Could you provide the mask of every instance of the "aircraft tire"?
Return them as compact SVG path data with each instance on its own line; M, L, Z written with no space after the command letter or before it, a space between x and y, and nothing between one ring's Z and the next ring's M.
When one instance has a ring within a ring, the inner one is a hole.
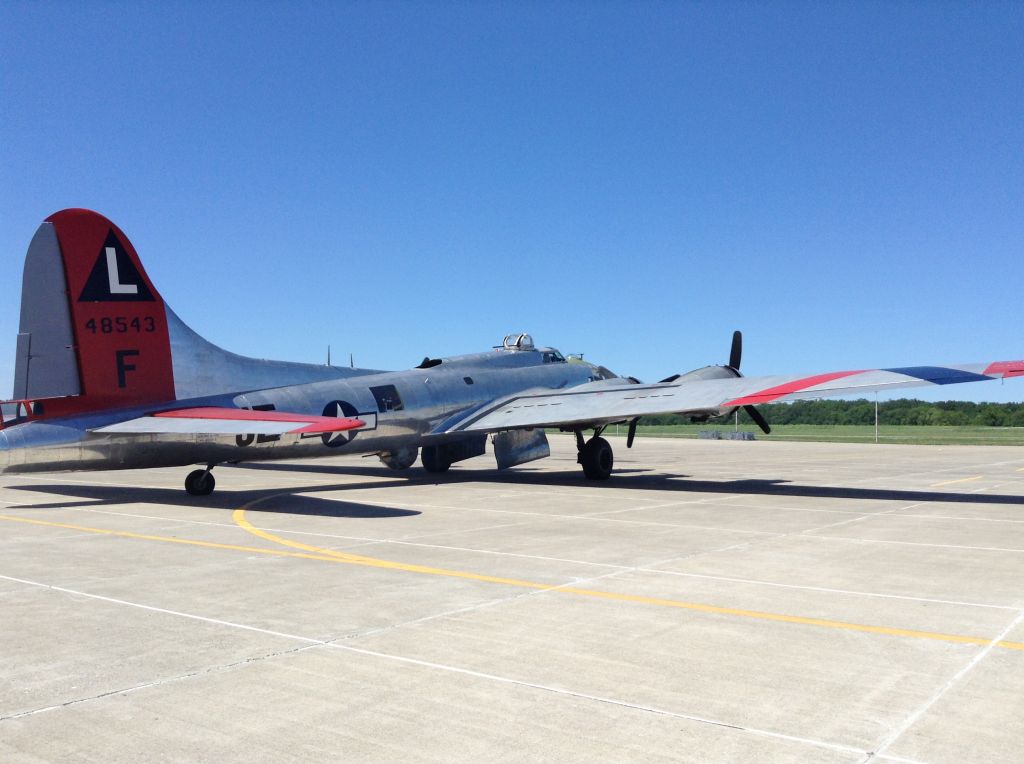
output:
M450 467L452 463L442 456L441 451L437 446L424 446L421 450L421 461L424 468L427 472L434 473L445 473Z
M407 446L389 451L381 452L379 455L380 461L389 468L397 471L404 470L412 466L415 462L418 455L418 449L414 446Z
M197 469L192 472L186 477L185 484L185 488L188 494L194 496L204 496L209 495L213 492L216 482L214 476L209 470Z
M604 439L596 436L587 441L580 453L580 461L586 478L590 480L607 480L612 472L614 461L613 452L610 444Z

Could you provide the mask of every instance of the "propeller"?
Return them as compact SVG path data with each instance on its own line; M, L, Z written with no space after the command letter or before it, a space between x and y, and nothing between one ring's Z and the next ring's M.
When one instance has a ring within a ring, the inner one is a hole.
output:
M744 410L765 434L770 434L771 429L768 423L761 413L752 405L743 406Z
M742 333L737 330L733 334L728 367L735 373L737 377L742 376L740 369L742 354ZM765 434L770 434L771 428L761 413L752 405L744 405L743 409Z
M738 372L741 363L742 351L742 333L737 330L733 334L729 360L729 367Z

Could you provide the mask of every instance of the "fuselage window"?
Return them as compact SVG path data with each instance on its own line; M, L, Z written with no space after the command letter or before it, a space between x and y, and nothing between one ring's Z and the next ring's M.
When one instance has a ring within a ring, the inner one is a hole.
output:
M396 388L393 384L369 388L371 393L375 399L380 413L403 410L404 405Z
M465 378L464 376L464 381L467 385L471 385L475 383L474 382L472 378L468 376L466 376Z

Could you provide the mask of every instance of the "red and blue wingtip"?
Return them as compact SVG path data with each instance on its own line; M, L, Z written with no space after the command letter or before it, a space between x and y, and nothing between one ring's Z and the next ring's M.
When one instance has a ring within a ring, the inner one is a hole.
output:
M1013 361L1000 361L989 364L982 374L995 378L1006 378L1011 377L1024 376L1024 360L1017 360Z
M724 402L721 407L727 408L767 403L791 397L804 397L797 394L819 392L825 395L844 394L838 390L843 390L848 394L861 390L881 389L920 383L943 385L992 380L1002 378L1024 376L1024 360L1011 361L999 361L986 364L969 364L961 366L922 366L833 372L794 379ZM859 376L855 383L850 379L851 384L830 384L842 380Z

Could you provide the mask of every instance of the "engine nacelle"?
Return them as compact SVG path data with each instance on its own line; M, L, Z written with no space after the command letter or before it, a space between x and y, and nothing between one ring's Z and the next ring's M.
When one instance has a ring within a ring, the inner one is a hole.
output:
M699 368L676 377L671 381L679 381L684 380L693 381L734 378L741 376L736 370L728 366L713 365ZM690 416L690 420L695 423L707 422L710 418L727 416L734 412L736 408L729 408L716 411L709 411Z
M674 381L679 381L684 380L691 381L716 379L735 378L740 376L736 370L728 366L722 366L714 365L700 368L678 376Z

